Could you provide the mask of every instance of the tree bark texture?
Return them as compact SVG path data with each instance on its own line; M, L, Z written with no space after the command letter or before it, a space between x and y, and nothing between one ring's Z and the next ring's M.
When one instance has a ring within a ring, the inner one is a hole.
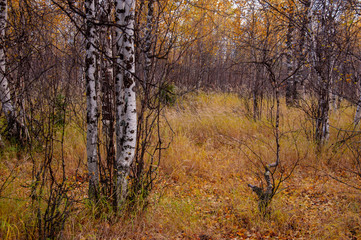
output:
M357 93L358 93L357 109L356 110L354 118L354 124L357 125L359 124L361 117L361 79L359 79L358 82L359 85Z
M89 178L89 198L93 200L97 199L99 184L99 175L97 153L97 149L98 131L97 127L98 121L97 100L96 81L95 72L96 72L95 41L95 27L93 22L95 18L95 7L94 0L85 0L86 22L86 47L85 68L86 88L87 110L87 155Z
M294 61L293 57L294 53L293 49L294 31L293 14L294 10L292 5L291 4L293 3L290 3L289 19L287 37L286 46L287 44L286 66L287 64L287 73L289 77L286 82L286 102L287 106L293 106L295 102L296 98L296 88L294 76L290 76L293 74L294 69Z
M8 81L6 75L6 66L5 43L6 33L7 11L7 0L0 0L0 98L2 105L2 110L4 113L8 122L8 127L9 131L13 131L16 126L16 116L14 107L12 103ZM13 135L16 132L12 132Z
M147 20L145 34L145 50L144 48L145 56L145 69L144 78L145 78L143 83L144 85L144 90L146 93L148 85L147 84L149 81L151 77L151 73L152 59L151 54L152 56L152 48L151 50L152 44L152 28L153 24L154 4L154 0L149 0L148 5Z
M323 145L329 139L329 121L330 99L330 93L332 85L332 75L331 77L333 57L330 49L326 48L327 42L332 35L330 35L330 24L325 21L326 7L322 1L316 0L312 0L310 7L310 27L311 33L310 44L311 48L310 55L310 61L315 71L317 81L316 84L317 88L316 89L318 97L317 110L315 117L315 140L319 146Z
M117 51L116 93L116 148L117 152L116 157L116 165L115 167L117 176L116 181L116 198L118 209L121 209L128 192L128 181L131 165L134 159L135 154L137 130L136 94L135 91L135 80L134 76L135 70L134 32L135 10L135 0L115 0L116 22L118 26L116 31Z

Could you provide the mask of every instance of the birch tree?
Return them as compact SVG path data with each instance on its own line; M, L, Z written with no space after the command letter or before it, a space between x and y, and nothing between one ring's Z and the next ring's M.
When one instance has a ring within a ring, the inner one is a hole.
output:
M310 8L310 20L311 18L310 27L311 34L310 45L310 62L315 73L316 80L314 84L317 96L317 110L315 114L315 139L318 144L322 144L328 141L329 135L329 118L331 103L334 98L335 73L336 65L340 57L340 53L337 49L336 43L338 39L338 19L337 19L343 10L344 5L344 1L328 1L312 0Z
M316 84L315 82L316 90L318 95L317 110L315 114L315 139L318 144L322 144L328 140L329 134L329 107L330 103L329 98L329 91L330 83L328 77L328 64L330 60L330 56L327 52L325 48L325 43L322 41L326 41L325 36L327 36L326 28L325 23L325 6L320 1L316 0L311 1L309 20L311 18L309 28L311 32L309 41L310 49L310 54L309 59L314 70L316 75Z
M99 140L99 142L103 142L104 146L103 150L105 155L105 159L99 159L99 176L101 180L101 186L102 193L110 199L113 199L114 181L110 179L114 178L115 146L114 136L115 130L114 99L114 84L113 69L114 65L112 60L113 56L113 31L114 27L109 24L114 20L113 15L113 5L110 0L101 0L99 8L99 18L100 26L98 26L99 48L98 60L99 64L98 68L99 72L99 86L100 97L102 129L103 135L103 140Z
M117 69L115 82L116 82L116 155L116 161L115 165L116 175L116 188L115 190L118 209L121 208L127 195L128 187L128 181L131 165L134 159L135 154L137 131L137 116L136 105L135 82L134 74L135 70L134 32L135 4L135 0L116 0L115 3L116 21L118 28L116 29Z
M361 87L361 82L359 79L358 85L359 83L358 91L357 91L359 96L358 99L356 107L356 110L354 118L354 124L357 125L359 124L361 117L361 95L360 91Z
M152 62L151 56L152 54L151 46L152 48L152 26L153 22L154 6L154 0L149 0L148 5L147 19L145 35L145 50L144 48L145 56L145 62L144 79L145 77L144 84L144 89L146 92L147 86L147 82L148 82L150 78L150 74Z
M0 98L2 105L2 110L6 117L8 124L8 129L11 134L15 134L17 126L16 125L16 118L15 109L11 100L10 91L8 81L6 75L6 65L5 44L6 34L7 12L8 5L7 4L7 0L1 0L0 3Z
M85 0L86 22L86 31L85 35L86 41L85 73L86 83L87 114L87 156L89 176L89 198L95 200L98 194L99 176L98 170L97 149L98 132L97 125L98 122L97 117L97 98L96 83L95 74L96 70L95 45L95 28L94 24L95 12L95 7L94 0Z
M295 74L295 83L296 87L294 88L296 96L296 98L306 98L305 85L305 79L304 75L306 75L306 68L304 64L307 54L306 40L306 36L308 33L308 27L310 4L310 0L302 1L301 9L299 13L300 25L298 32L298 40L295 47L296 59L295 64L295 68L299 67L300 68ZM299 85L300 89L299 91L297 87Z
M294 53L293 49L294 31L294 16L293 18L294 12L294 7L291 2L289 6L288 27L286 44L287 46L287 53L286 58L287 72L290 77L287 79L286 84L286 102L287 106L291 106L294 105L296 99L295 98L295 87L296 89L294 78L292 75L294 65L293 58Z

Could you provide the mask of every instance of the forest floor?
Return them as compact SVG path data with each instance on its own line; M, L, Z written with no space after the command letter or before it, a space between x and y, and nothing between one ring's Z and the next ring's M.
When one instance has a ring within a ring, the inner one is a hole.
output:
M348 129L353 120L354 108L342 104L339 110L332 112L330 121L332 126L329 142L320 152L312 140L312 122L300 108L287 108L282 102L280 128L281 164L274 176L276 185L281 177L290 176L281 183L277 193L272 200L269 213L265 216L260 214L256 194L246 185L250 184L259 185L263 179L263 165L275 162L274 106L271 100L263 101L261 120L253 120L246 101L234 94L200 93L185 97L172 106L166 109L165 115L172 128L164 127L164 138L172 143L163 153L159 170L159 175L145 212L137 213L120 221L104 215L95 217L94 210L80 203L68 219L61 239L197 239L201 240L224 239L361 239L361 191L338 182L335 177L350 185L356 186L361 183L361 179L351 175L347 169L356 169L358 158L340 144L341 128ZM0 173L2 182L13 168L15 177L2 193L0 200L0 239L21 239L32 238L26 230L29 226L26 219L31 217L29 199L29 188L24 187L30 179L26 179L30 172L31 162L28 156L16 154L16 150L6 149L3 153ZM81 175L86 173L84 136L80 134L69 134L69 140L64 150L68 165ZM76 179L78 185L74 194L86 197L87 182ZM77 165L77 159L83 159L84 163Z

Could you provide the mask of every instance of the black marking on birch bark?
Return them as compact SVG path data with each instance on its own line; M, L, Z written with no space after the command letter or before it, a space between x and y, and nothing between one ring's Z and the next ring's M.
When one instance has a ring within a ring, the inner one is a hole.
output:
M91 88L89 83L90 81L90 80L89 76L86 76L87 85L86 90L86 95L89 96L90 96L91 92Z
M122 113L122 114L126 113L128 108L128 104L124 104L124 109ZM124 115L123 114L123 116L124 116Z
M86 57L85 64L89 66L90 66L94 67L92 66L94 63L94 58L92 57Z
M133 147L129 145L125 145L123 148L124 150L129 149L133 149ZM125 140L124 142L126 142Z
M89 163L93 163L96 162L96 159L91 157L88 157L88 161ZM89 175L93 175L93 173L89 173Z
M125 8L121 8L123 9L119 9L118 8L117 13L121 14L125 13Z
M129 15L127 16L126 16L124 20L126 21L124 22L128 22L132 20L133 20L133 15Z
M126 64L126 68L125 66L126 70L131 70L133 65L133 63L129 62L127 62ZM127 76L128 78L130 77L128 76ZM129 74L128 73L128 75L129 75Z

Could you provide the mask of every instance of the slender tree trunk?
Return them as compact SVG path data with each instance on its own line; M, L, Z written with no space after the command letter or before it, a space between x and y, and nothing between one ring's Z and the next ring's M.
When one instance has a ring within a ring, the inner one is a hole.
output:
M329 88L328 83L322 80L318 81L323 81L322 86L321 92L318 101L318 106L316 124L315 134L316 142L321 145L323 145L328 140L329 136L329 113L330 105L329 92Z
M154 0L149 0L147 7L147 19L145 29L145 35L144 33L145 42L143 51L144 57L144 70L143 89L143 93L141 105L141 109L139 109L140 114L139 115L139 120L141 124L144 120L144 113L148 107L149 101L150 89L149 87L152 82L153 78L152 73L152 65L153 61L152 52L152 40L153 36L152 33L153 29L154 11ZM142 176L144 168L144 158L145 157L141 156L136 164L136 176L139 180ZM137 131L141 131L140 127ZM144 152L142 151L141 155Z
M119 26L123 26L123 28L118 28L116 32L117 48L117 60L118 70L116 74L116 148L117 152L116 157L116 172L117 176L116 183L116 198L118 210L121 208L127 196L128 188L128 179L131 165L134 159L135 154L137 131L137 116L136 105L135 82L134 74L135 70L134 32L135 4L135 0L116 0L115 4L116 10L116 21Z
M329 85L328 89L329 93L329 100L330 110L337 111L338 108L337 103L337 94L338 92L337 85L334 80L334 72L333 72L336 65L336 61L335 59L331 59L330 61L330 65L328 68L328 79Z
M5 32L6 27L7 17L7 0L0 0L0 98L2 105L2 110L6 117L8 124L8 128L10 135L17 134L17 129L15 109L11 100L10 90L8 85L8 81L6 75L6 63L5 46L6 30Z
M292 76L294 64L293 59L294 52L293 51L293 38L294 38L293 34L294 30L293 17L293 7L290 2L290 4L288 29L287 36L287 43L286 41L287 49L286 61L287 69L287 73L289 77L286 82L286 102L287 106L293 106L295 102L295 85L294 76Z
M361 118L361 79L358 80L359 86L358 90L357 88L357 92L359 95L357 104L357 108L355 113L354 122L355 125L358 125Z
M144 76L143 87L145 92L148 92L147 91L151 77L152 57L152 32L154 8L154 0L149 0L148 5L147 19L145 35L145 47L144 51L145 55L145 65ZM147 100L145 97L145 102L147 102Z
M310 29L311 33L310 42L310 56L309 58L317 77L316 83L317 87L316 91L318 96L317 111L315 114L315 140L320 147L329 139L329 122L330 100L330 91L332 84L331 74L332 66L332 57L329 52L330 50L325 48L323 42L327 40L329 29L326 29L327 26L324 18L320 14L325 14L325 7L324 3L317 0L312 0L310 7Z
M86 87L87 109L87 156L89 176L89 198L93 200L97 199L99 187L99 175L97 153L97 148L98 132L97 125L98 121L97 102L96 79L95 75L96 69L95 45L94 47L95 39L95 27L93 22L95 18L95 9L94 0L85 0L86 20L86 48L85 69Z
M112 5L109 0L101 0L99 7L99 18L102 25L98 26L99 32L99 66L100 100L102 119L102 130L104 139L105 163L102 163L99 158L99 174L101 179L103 177L113 179L114 170L115 154L114 135L115 131L114 126L115 119L114 110L114 87L113 68L114 64L111 60L113 57L113 52L112 43L113 39L112 32L113 27L106 25L112 21ZM109 197L113 197L114 181L106 181L101 183L102 193L106 194Z
M261 73L260 66L257 64L255 64L254 67L252 92L253 104L253 118L256 122L257 121L261 119L261 116L260 101L262 101L261 97L260 96L261 89L260 78Z
M306 44L306 39L308 32L309 20L310 0L303 1L303 8L301 26L298 32L298 40L295 47L296 61L294 61L294 69L299 69L295 73L294 80L294 84L293 88L295 103L297 105L300 98L304 99L306 97L305 80L306 78L303 76L305 72L305 68L304 64L307 51L305 46Z

